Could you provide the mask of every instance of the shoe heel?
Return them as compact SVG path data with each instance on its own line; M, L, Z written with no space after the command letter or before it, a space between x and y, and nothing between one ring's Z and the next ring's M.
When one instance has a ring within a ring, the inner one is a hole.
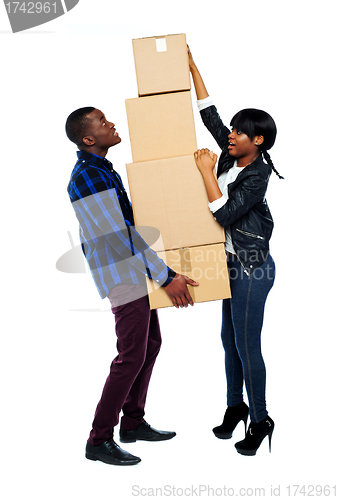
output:
M85 457L90 460L97 461L97 458L94 456L88 453L85 453Z
M120 437L120 442L125 443L132 443L136 442L136 439L132 438Z
M247 427L248 413L245 418L244 416L243 423L244 421L245 431L245 435L247 431Z
M269 444L269 453L271 453L271 445L272 435L273 431L268 434Z

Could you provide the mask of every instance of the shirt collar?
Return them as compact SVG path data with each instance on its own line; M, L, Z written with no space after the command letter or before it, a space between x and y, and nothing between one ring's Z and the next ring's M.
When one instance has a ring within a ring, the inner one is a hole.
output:
M96 166L100 167L103 165L107 167L110 171L113 171L113 165L110 161L103 157L83 151L77 151L77 155L79 160L87 161Z

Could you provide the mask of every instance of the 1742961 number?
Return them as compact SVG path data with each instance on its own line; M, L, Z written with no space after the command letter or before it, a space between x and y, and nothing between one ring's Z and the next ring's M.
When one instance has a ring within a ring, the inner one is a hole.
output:
M301 497L299 496L310 497L319 496L323 497L336 496L337 492L336 486L322 485L290 485L286 487L288 496Z
M8 14L38 14L43 13L47 14L52 13L57 13L57 3L45 2L23 2L11 1L7 3L6 2L6 6Z

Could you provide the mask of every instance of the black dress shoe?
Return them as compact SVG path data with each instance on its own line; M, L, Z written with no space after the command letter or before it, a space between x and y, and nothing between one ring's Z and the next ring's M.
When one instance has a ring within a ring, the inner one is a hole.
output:
M87 443L86 447L86 451L85 455L87 459L94 460L94 461L98 460L108 464L117 465L134 465L140 462L141 460L140 458L135 456L120 448L113 440L109 440L97 446L92 445Z
M213 434L220 439L227 439L231 438L234 430L240 421L243 421L245 426L245 435L246 433L246 426L248 417L249 409L245 402L243 402L238 405L229 407L227 407L224 417L223 422L220 426L213 428Z
M176 434L175 432L159 431L151 427L147 422L143 422L137 429L133 430L128 430L120 429L120 442L127 443L134 442L138 440L151 441L159 441L168 440L174 437Z
M271 443L272 435L274 428L274 421L268 416L259 423L250 423L248 430L246 434L245 439L235 444L235 446L238 452L243 455L251 456L255 455L262 442L266 436L268 436L269 442L269 450L271 453Z

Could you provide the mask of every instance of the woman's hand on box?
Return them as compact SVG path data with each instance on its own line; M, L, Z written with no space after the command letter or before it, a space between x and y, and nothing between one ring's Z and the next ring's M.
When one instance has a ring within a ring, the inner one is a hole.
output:
M191 71L196 68L196 66L194 62L193 57L190 50L189 46L187 44L188 57L189 63L189 67Z
M195 161L198 168L202 175L206 174L210 174L213 170L216 164L218 158L217 155L208 149L200 149L202 150L197 150L194 154Z
M218 199L222 196L216 177L214 173L214 168L216 164L217 160L217 155L211 151L207 149L202 149L195 152L194 155L195 161L198 168L202 175L206 190L208 199L210 203Z

